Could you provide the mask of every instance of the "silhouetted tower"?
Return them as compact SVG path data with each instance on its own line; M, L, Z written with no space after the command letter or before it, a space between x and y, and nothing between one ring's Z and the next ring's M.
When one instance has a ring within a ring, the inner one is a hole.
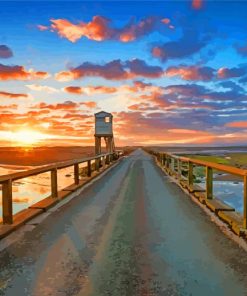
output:
M115 150L113 132L113 116L112 114L107 112L101 111L102 112L95 113L95 153L96 155L101 154L101 138L103 137L105 141L106 145L106 151L107 153L111 153Z

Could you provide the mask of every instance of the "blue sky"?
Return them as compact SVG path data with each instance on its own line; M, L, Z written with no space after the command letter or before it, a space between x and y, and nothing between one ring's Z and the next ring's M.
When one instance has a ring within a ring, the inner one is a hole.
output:
M93 113L103 109L114 114L115 129L120 144L211 145L246 144L247 112L246 82L247 76L247 1L204 1L195 9L195 3L201 0L192 1L114 1L90 2L42 1L0 1L0 106L1 118L0 129L1 143L6 144L15 142L15 135L27 131L45 143L66 144L68 140L76 144L91 143L93 131Z

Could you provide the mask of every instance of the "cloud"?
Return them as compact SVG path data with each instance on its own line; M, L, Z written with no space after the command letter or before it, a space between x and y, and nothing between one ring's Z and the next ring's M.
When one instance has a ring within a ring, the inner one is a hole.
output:
M223 67L219 69L217 73L219 79L226 79L239 77L244 76L247 72L246 68L242 67L229 68Z
M3 80L24 80L41 79L45 79L49 77L49 74L46 72L41 71L27 70L22 66L14 65L16 66L11 66L0 64L0 81Z
M239 80L240 83L247 83L247 76L244 77Z
M26 94L16 93L12 93L1 91L0 92L0 98L3 97L3 98L14 99L26 99L30 97Z
M114 114L114 121L115 131L119 140L124 143L141 144L145 145L166 144L179 144L193 143L195 144L210 143L216 138L214 133L198 129L186 128L181 128L180 123L172 122L169 117L166 116L166 114L157 112L144 115L143 112L134 111L132 112L121 112Z
M41 31L45 31L49 29L49 27L47 26L41 25L37 25L37 28Z
M152 49L152 55L157 58L164 62L170 59L179 59L188 57L200 51L200 49L201 49L207 45L207 43L205 39L200 39L198 34L196 30L192 29L191 29L184 31L184 35L179 39L180 40L167 42L163 44L155 46Z
M9 58L13 57L13 53L12 51L8 46L4 45L0 45L0 58L6 59Z
M247 45L243 45L245 46L240 46L236 47L238 53L245 57L247 56Z
M0 105L0 110L3 112L13 112L11 111L18 108L18 105L16 104L12 104L8 105Z
M116 87L98 86L89 86L85 87L71 86L67 86L69 87L65 87L64 90L65 92L73 94L84 94L88 95L101 94L109 94L117 92L117 88Z
M195 9L201 9L202 7L202 0L193 0L192 3L192 7Z
M230 122L226 124L227 127L238 128L242 128L247 129L247 121L237 121L233 122Z
M58 93L56 92L60 91L55 88L47 86L35 84L28 84L30 85L26 85L26 87L32 90L37 91L43 91L49 93Z
M209 81L213 79L215 70L213 68L209 67L189 66L185 66L181 65L181 66L174 67L170 67L166 70L166 74L168 77L179 76L183 79L186 80L191 80L195 81L198 80L205 81Z
M88 108L92 109L97 107L97 103L93 101L88 101L86 102L81 102L80 105L85 106Z
M34 106L33 107L33 108L42 109L56 110L60 110L77 109L79 106L79 104L72 101L65 101L64 103L50 104L48 104L44 102L42 102Z
M134 77L138 77L138 76L142 77L151 78L158 78L162 76L163 74L164 73L162 68L158 66L154 66L146 65L148 64L144 61L139 59L134 59L126 62L126 66L128 67L129 71Z
M75 68L72 68L68 71L63 71L56 74L56 79L60 81L69 81L73 79L78 79L80 78L93 76L97 77L101 77L110 80L121 80L134 78L138 77L155 78L159 78L164 74L162 68L158 66L152 66L148 65L145 61L138 59L134 59L129 61L123 62L120 60L114 60L105 64L101 65L95 64L88 62L86 62Z
M42 110L44 109L52 111L53 110L67 111L68 110L71 112L80 112L80 106L84 106L91 109L97 107L97 103L93 101L89 101L77 103L77 102L70 101L66 101L62 103L52 104L48 104L44 102L42 102L33 106L32 105L32 109L37 109ZM79 115L81 116L80 113Z
M177 18L178 28L181 29L181 35L178 39L169 41L164 43L160 42L156 44L152 45L151 50L152 55L157 58L164 62L173 59L181 59L189 57L201 51L205 47L210 44L210 42L216 35L217 29L211 25L208 19L200 15L200 19L194 15L191 16L181 16Z
M95 16L88 23L84 22L73 23L66 19L51 19L51 23L50 30L57 33L60 37L65 38L71 42L75 42L84 37L90 40L98 41L111 40L117 40L123 42L130 42L147 35L165 26L171 29L173 27L170 23L170 19L166 18L161 19L157 17L147 17L143 19L138 22L132 20L122 28L114 28L112 25L111 20L102 16ZM42 31L46 30L49 28L48 26L38 25L38 29Z

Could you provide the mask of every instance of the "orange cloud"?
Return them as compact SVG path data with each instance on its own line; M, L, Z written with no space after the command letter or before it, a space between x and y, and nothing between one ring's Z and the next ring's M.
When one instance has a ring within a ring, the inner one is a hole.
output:
M41 79L46 79L49 75L47 72L41 71L26 70L23 66L11 66L0 64L0 80L22 80Z
M247 128L247 121L236 121L234 122L230 122L226 124L227 127L240 128Z
M10 111L14 109L17 109L18 107L18 105L16 104L12 104L8 105L0 105L0 110L5 111Z
M231 78L240 77L245 75L247 71L246 70L244 67L240 68L242 67L229 68L223 67L219 69L217 73L218 74L218 78L222 79L226 79Z
M165 24L169 24L171 22L169 18L165 18L160 21Z
M11 99L19 99L28 98L28 95L26 94L16 93L12 93L1 91L0 92L0 97Z
M97 103L93 101L89 101L87 102L81 102L80 105L83 105L91 109L96 108L97 107Z
M65 38L74 43L75 42L83 37L96 41L113 40L117 40L123 42L131 42L156 30L159 30L160 25L167 25L170 29L170 19L166 18L161 19L156 17L147 17L143 19L136 23L134 21L130 21L128 24L121 28L112 28L110 20L102 16L94 16L91 21L87 23L82 21L75 24L66 19L51 19L51 23L50 30L53 32L57 32L60 37ZM49 27L41 25L37 25L39 30L44 31L48 29Z
M82 94L83 92L81 87L71 86L67 87L65 87L64 90L65 91L69 93L76 94Z
M108 94L117 92L117 88L113 87L101 86L89 86L85 87L69 86L70 87L65 87L64 90L66 92L74 94L85 94L89 95L96 94L103 94L107 93Z
M80 104L70 101L65 101L64 103L52 104L47 104L43 102L42 102L37 105L33 106L33 108L44 109L56 110L60 110L77 109L79 105Z
M200 80L207 81L211 80L214 76L214 69L208 67L188 66L180 66L176 67L171 67L166 70L166 74L168 77L179 76L183 79L186 80Z
M202 0L193 0L192 3L192 7L195 9L201 9L202 7Z

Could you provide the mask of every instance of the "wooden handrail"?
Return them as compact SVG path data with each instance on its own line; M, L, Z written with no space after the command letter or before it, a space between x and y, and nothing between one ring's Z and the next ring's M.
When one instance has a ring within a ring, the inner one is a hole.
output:
M210 167L214 169L216 169L220 171L227 172L231 174L242 176L247 176L247 170L234 167L226 165L216 163L202 160L197 159L193 158L175 155L171 153L163 152L162 153L158 153L158 154L162 154L172 158L177 159L184 162L190 162L197 165L201 166Z
M183 177L181 173L181 163L179 162L184 162L188 164L188 173L187 184L188 188L193 188L193 168L195 165L200 166L204 166L206 169L205 173L206 177L206 199L208 200L213 198L213 169L235 175L242 176L243 178L243 185L244 189L243 196L243 228L247 230L247 170L225 165L207 161L177 155L171 154L173 153L149 151L148 152L156 156L158 161L163 167L165 164L165 170L169 173L177 175L177 178L181 181ZM177 166L177 173L175 169L170 166L171 159L175 159L178 161ZM164 158L167 159L164 164Z
M78 159L65 161L42 166L32 169L23 171L16 173L7 174L2 176L0 176L0 184L3 183L9 179L13 181L24 178L48 172L54 169L61 169L78 164L93 160L100 158L104 156L111 155L111 153L107 153L107 154L96 155L96 156Z

